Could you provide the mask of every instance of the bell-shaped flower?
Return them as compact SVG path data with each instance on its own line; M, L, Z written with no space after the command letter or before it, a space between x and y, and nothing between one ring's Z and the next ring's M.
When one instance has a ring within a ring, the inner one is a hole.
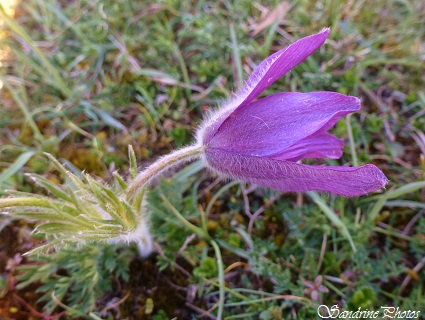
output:
M376 166L370 164L358 167L326 166L315 166L296 163L303 158L339 158L342 154L343 141L327 132L340 118L360 109L360 102L358 98L333 92L312 92L308 93L290 92L277 93L267 97L255 100L261 93L277 80L303 61L320 47L326 41L330 29L325 29L319 33L303 38L267 58L254 71L239 92L224 106L211 114L201 125L197 133L197 146L202 146L202 157L209 168L224 176L280 190L298 192L314 190L323 191L346 196L357 196L369 193L385 186L388 180Z

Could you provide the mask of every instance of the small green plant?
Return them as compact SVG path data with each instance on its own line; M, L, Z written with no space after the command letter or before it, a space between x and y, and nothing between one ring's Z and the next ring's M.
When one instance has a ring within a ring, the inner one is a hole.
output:
M70 172L51 155L47 154L52 163L66 181L64 185L59 187L42 176L34 174L29 175L37 184L45 189L50 195L45 196L29 193L10 191L9 193L12 197L0 199L0 208L10 208L12 216L40 221L35 231L44 236L50 241L28 253L37 253L45 251L53 247L57 248L72 244L79 245L92 242L115 243L124 243L137 242L141 256L147 256L152 250L152 242L148 226L147 213L144 207L144 192L140 193L130 201L126 199L127 184L119 174L114 174L115 182L110 186L96 180L88 174L82 173L80 177ZM130 173L135 174L136 170L133 148L129 148L130 166Z
M60 306L66 309L69 317L85 317L95 310L97 298L110 292L114 289L114 281L121 281L125 284L129 279L129 264L134 254L130 249L113 245L106 246L98 245L86 245L83 250L79 250L74 246L69 246L54 253L33 258L25 265L18 268L20 272L18 289L22 289L31 285L42 283L36 292L42 295L37 302L44 304L44 313L51 314Z

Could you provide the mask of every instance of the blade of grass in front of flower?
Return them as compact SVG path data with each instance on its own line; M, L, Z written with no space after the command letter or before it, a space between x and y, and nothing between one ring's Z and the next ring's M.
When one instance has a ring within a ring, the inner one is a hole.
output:
M414 182L403 186L393 190L389 190L383 194L379 196L377 201L371 210L368 214L369 221L375 221L379 213L385 205L386 201L392 199L398 198L406 194L412 193L425 187L425 181L421 181L419 182Z
M13 163L0 173L0 186L8 179L16 173L20 171L27 162L35 153L34 151L27 151L23 153L22 153Z
M328 218L334 225L334 226L338 228L342 234L346 237L355 253L357 250L353 240L346 226L333 210L329 207L317 193L312 191L307 192L307 193L312 200L316 203L321 210Z
M103 319L92 312L90 312L89 315L93 320L103 320Z

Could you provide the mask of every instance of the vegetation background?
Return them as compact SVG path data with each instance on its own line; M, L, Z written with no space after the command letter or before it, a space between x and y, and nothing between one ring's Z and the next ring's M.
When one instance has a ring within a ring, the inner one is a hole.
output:
M131 144L142 169L156 158L192 141L192 133L206 112L230 96L265 57L300 38L331 26L331 36L321 49L271 87L268 92L329 90L362 97L362 111L335 125L334 133L347 141L343 158L328 164L355 165L374 163L382 169L390 181L386 191L357 198L346 198L323 194L287 194L221 179L204 170L200 163L195 163L158 182L150 195L151 227L156 243L156 253L145 259L139 258L135 246L91 244L67 247L47 255L21 255L44 242L43 234L31 232L38 221L19 220L19 212L0 216L0 318L27 319L83 318L100 319L215 319L220 309L225 319L316 319L318 306L339 304L342 310L379 310L382 305L425 313L425 227L424 211L425 133L425 4L422 0L290 1L152 1L110 0L98 1L26 0L18 4L11 20L1 8L0 70L0 194L5 197L8 189L43 194L25 173L37 174L57 185L65 183L43 152L51 153L77 175L85 171L108 183L116 170L125 176L128 171L127 147ZM174 209L196 226L206 216L205 227L220 246L222 260L204 239L197 236L171 213ZM218 269L224 269L225 288L218 286Z

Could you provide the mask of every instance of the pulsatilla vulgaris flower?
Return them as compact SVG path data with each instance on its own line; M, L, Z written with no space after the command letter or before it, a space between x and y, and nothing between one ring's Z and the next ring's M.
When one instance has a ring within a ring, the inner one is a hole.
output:
M202 124L197 133L197 144L202 147L202 155L208 167L225 176L268 187L285 191L294 191L298 192L312 190L323 191L346 196L359 196L379 189L385 186L387 180L383 173L375 166L370 164L358 167L324 166L303 165L295 161L306 158L339 158L342 154L343 141L327 132L342 116L360 110L360 102L358 98L332 92L312 92L308 93L290 92L277 93L259 100L255 100L266 88L303 61L324 43L329 33L329 28L319 33L303 38L267 58L257 67L239 92L225 105L212 114Z
M299 192L317 190L347 196L359 196L379 189L385 186L387 180L383 173L374 165L366 165L358 167L314 166L297 163L297 161L306 158L339 158L342 154L343 141L326 132L342 117L360 109L360 99L332 92L316 92L306 93L290 92L278 93L259 100L255 100L266 88L303 61L324 43L330 31L326 28L322 32L302 39L270 56L257 67L239 92L226 104L210 115L201 125L197 132L195 144L176 151L159 159L139 174L129 186L127 195L130 200L155 177L176 164L201 157L209 168L225 176L279 190Z

